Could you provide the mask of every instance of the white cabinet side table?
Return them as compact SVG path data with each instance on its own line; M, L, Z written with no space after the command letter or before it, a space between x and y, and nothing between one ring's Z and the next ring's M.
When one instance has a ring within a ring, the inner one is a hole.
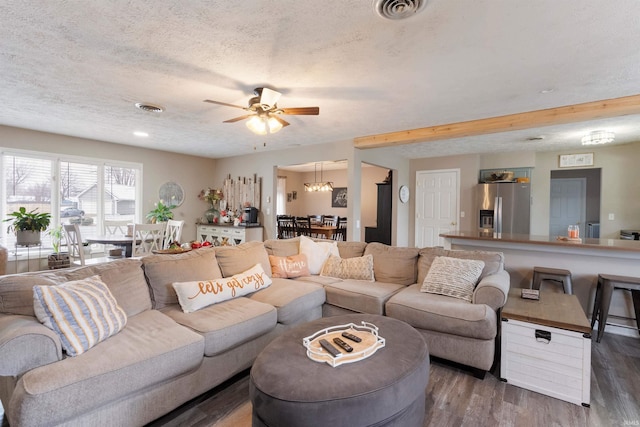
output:
M501 317L502 322L500 376L502 380L510 384L586 407L590 406L591 359L591 326L576 296L552 292L540 291L540 300L529 300L521 298L519 289L511 289L506 303L502 310Z

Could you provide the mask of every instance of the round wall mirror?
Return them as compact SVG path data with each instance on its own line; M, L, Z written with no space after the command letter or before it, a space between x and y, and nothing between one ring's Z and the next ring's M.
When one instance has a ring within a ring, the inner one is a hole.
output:
M179 206L183 203L184 199L184 192L182 186L175 182L167 182L162 184L159 190L159 199L163 204L168 206L172 205Z

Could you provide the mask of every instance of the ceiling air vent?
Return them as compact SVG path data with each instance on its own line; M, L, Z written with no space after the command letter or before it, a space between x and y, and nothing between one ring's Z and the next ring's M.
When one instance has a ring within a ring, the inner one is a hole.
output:
M164 111L164 108L160 106L152 104L146 103L137 103L136 102L135 107L141 110L149 112L160 113Z
M424 8L428 0L373 0L374 11L382 18L394 20L405 19L414 15Z

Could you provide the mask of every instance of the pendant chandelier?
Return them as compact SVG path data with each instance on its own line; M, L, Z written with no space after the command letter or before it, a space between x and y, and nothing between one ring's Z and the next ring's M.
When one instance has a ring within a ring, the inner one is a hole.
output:
M310 183L304 183L304 188L306 192L327 192L333 190L333 183L328 181L326 182L323 181L323 168L322 163L320 163L321 169L321 177L319 182L317 179L317 162L314 166L315 171L314 174L314 181L316 182Z

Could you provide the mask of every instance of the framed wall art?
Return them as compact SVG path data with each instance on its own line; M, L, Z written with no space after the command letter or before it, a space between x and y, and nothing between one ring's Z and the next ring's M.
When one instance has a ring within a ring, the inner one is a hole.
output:
M594 164L594 154L592 151L591 153L573 154L559 155L559 167L562 168L576 167L593 166Z
M348 200L347 193L347 187L337 187L333 189L332 194L331 203L331 207L338 208L346 208Z

